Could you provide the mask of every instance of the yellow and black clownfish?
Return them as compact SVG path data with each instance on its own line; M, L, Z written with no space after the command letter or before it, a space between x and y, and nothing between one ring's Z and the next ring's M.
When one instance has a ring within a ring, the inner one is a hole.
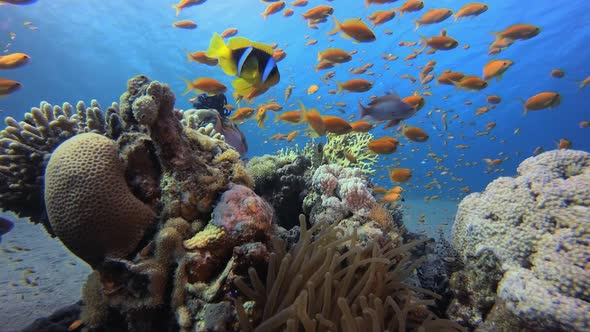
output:
M235 90L234 95L239 99L243 98L250 100L262 94L280 81L280 74L273 56L273 50L271 45L251 41L243 37L236 37L230 38L226 44L222 37L217 33L212 36L209 47L206 52L206 57L218 59L218 64L227 75L238 77L231 83Z

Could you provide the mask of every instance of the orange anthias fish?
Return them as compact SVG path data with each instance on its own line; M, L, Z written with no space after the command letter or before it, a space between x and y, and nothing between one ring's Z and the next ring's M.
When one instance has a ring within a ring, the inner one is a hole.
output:
M30 61L31 57L24 53L11 53L13 54L3 55L5 56L0 56L0 69L12 69L20 67L26 64Z
M205 2L207 0L181 0L178 4L174 5L172 5L172 8L176 9L176 16L178 16L182 10L183 9L193 6L201 4Z
M406 97L405 97L401 100L405 103L413 107L415 112L420 111L418 110L422 109L425 104L425 98L419 95L414 95Z
M288 111L290 112L285 112L277 116L274 121L276 122L280 120L287 122L294 123L300 123L302 119L302 112L300 111Z
M541 32L541 28L537 26L529 24L516 24L511 26L500 32L492 32L496 37L497 40L505 39L514 41L515 40L524 40L532 38L539 34Z
M199 78L191 82L187 79L183 79L186 84L186 89L183 93L184 96L191 91L196 90L204 92L210 95L224 94L227 90L227 87L222 83L217 80L210 78Z
M404 12L405 13L413 12L421 10L424 6L424 2L419 0L407 0L402 6L397 9L399 13L400 19Z
M350 124L352 128L352 131L357 132L367 132L373 129L375 126L369 122L360 120L350 123Z
M263 16L264 20L266 20L268 16L276 13L281 11L285 6L286 5L285 1L281 1L273 3L272 3L267 6L265 10L261 15Z
M416 30L422 25L428 25L442 22L452 15L452 10L444 8L438 9L431 9L425 13L421 18L415 21L416 26L415 29Z
M245 120L250 118L257 111L254 109L249 107L245 107L239 109L235 111L233 115L229 118L231 122Z
M412 176L412 170L408 168L394 168L389 174L391 181L396 182L402 182L400 183L407 182Z
M374 4L381 4L392 3L398 0L365 0L365 3L366 7L369 7L369 5Z
M229 28L222 32L221 37L224 38L228 38L234 36L238 33L238 29L236 28Z
M172 26L175 27L183 29L194 29L197 27L197 23L191 20L183 20L172 23Z
M0 97L8 95L16 91L22 87L22 84L18 82L13 80L0 78Z
M301 106L302 121L306 121L309 123L309 127L319 136L324 136L326 133L326 127L322 117L318 111L314 109L307 110L304 105L300 100L299 102Z
M330 6L325 5L321 5L310 9L303 14L303 18L307 20L318 20L325 19L334 12L334 8Z
M400 142L396 139L390 136L386 136L381 138L372 140L367 144L367 148L372 152L376 154L391 154L397 151L397 147Z
M373 27L380 25L387 22L391 20L395 17L396 13L396 9L392 9L390 10L383 10L377 11L372 14L368 17L372 22Z
M373 83L364 79L352 79L342 83L335 81L338 87L337 92L344 90L352 92L365 92L371 89L373 85Z
M505 71L515 63L512 61L507 59L501 60L503 59L495 59L497 60L492 60L485 64L483 70L483 77L486 81L491 79L495 77L497 81L500 80Z
M413 126L409 126L404 129L403 133L409 140L417 142L426 142L429 138L428 134L422 129L418 127Z
M326 132L333 133L339 135L346 134L352 131L351 125L345 120L337 116L325 115L327 116L322 116L323 124L324 122Z
M531 97L525 102L521 101L524 106L524 111L525 115L528 111L540 110L548 108L553 108L559 106L561 99L561 95L556 92L542 92Z
M336 48L329 48L331 49L327 49L322 52L318 52L318 61L327 61L335 63L345 63L351 60L353 58L352 57L349 53L342 49Z
M487 87L488 83L484 80L478 77L473 75L468 75L470 76L466 76L459 81L453 81L458 90L461 89L469 90L474 91L478 91L483 89Z
M449 70L450 71L446 71L439 75L437 79L437 83L440 84L450 85L454 85L454 82L458 82L466 76L463 73L459 72L453 72Z
M458 19L463 18L470 16L477 16L483 13L488 10L489 6L487 4L479 3L469 3L460 9L455 15L454 21L455 23Z
M331 31L327 33L330 35L333 35L340 31L341 31L346 35L352 38L357 42L371 42L376 40L376 37L372 30L359 18L353 19L348 19L343 21L342 24L339 22L335 16L332 16L335 24L335 28Z
M458 41L451 37L445 35L444 29L440 36L435 36L428 38L421 36L419 41L424 45L421 51L425 50L428 46L435 50L450 50L455 48L459 45Z
M214 58L210 58L206 56L206 52L204 51L197 51L192 53L188 52L187 53L188 60L189 62L193 61L211 66L216 66L218 63L218 59Z

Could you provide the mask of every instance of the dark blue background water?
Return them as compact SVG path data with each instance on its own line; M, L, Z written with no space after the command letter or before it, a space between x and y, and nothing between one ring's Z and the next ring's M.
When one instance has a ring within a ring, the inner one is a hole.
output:
M425 107L406 123L426 129L432 138L426 143L407 143L393 156L401 159L400 167L414 168L414 176L407 187L422 186L435 178L444 184L442 190L413 189L407 194L418 197L440 194L453 198L463 195L457 188L468 185L474 190L482 190L485 185L500 174L514 175L519 162L531 155L537 145L552 150L560 138L572 140L575 149L590 150L590 128L579 129L579 121L590 120L590 86L578 91L577 81L590 76L590 2L585 0L561 1L489 1L490 9L479 17L453 23L451 18L439 24L422 27L415 33L413 21L430 8L449 8L455 11L470 1L425 0L425 9L418 13L408 14L376 28L377 42L357 45L336 35L331 43L325 33L334 27L331 19L317 30L307 28L301 16L304 11L319 4L333 5L338 19L365 17L376 10L400 6L402 1L387 5L375 5L366 9L362 0L312 1L304 8L295 7L295 14L287 19L278 13L263 21L261 14L267 4L257 1L208 1L202 5L186 9L176 18L172 1L41 0L30 6L0 6L0 47L10 42L9 52L26 52L33 60L23 68L0 71L0 77L18 80L24 84L24 89L0 100L1 117L9 115L21 120L22 114L43 100L53 103L97 100L104 106L116 101L125 89L127 79L140 73L169 84L177 94L177 108L189 109L188 96L179 96L185 86L180 78L215 77L230 86L231 79L218 68L187 62L186 51L205 50L213 33L236 26L240 35L259 42L276 43L289 54L279 65L283 80L255 102L254 106L275 96L289 110L298 99L326 114L340 115L335 109L327 110L323 107L338 102L347 102L346 115L357 114L357 103L361 98L366 102L368 96L394 90L402 96L411 95L419 86L399 77L405 73L418 77L419 67L434 58L437 62L434 72L438 75L445 69L482 76L482 66L493 57L487 56L488 46L495 38L488 32L501 30L512 24L527 23L538 25L543 29L540 35L530 40L519 41L498 56L515 62L500 82L492 81L485 93L501 95L503 101L497 108L482 116L475 117L475 108L485 105L485 94L459 91L449 86L435 86L434 81ZM373 89L363 94L347 93L332 96L326 92L336 85L327 86L318 79L326 73L313 71L318 52L329 47L339 47L349 51L358 50L352 61L334 68L339 82L359 76L375 82ZM461 43L456 49L431 55L422 54L415 60L407 62L401 60L415 48L398 46L399 41L418 41L420 35L431 36L439 34L443 28ZM271 153L289 143L264 143L272 134L305 128L272 124L272 115L263 131L251 120L242 126L250 143L250 156ZM525 116L518 98L527 98L542 91L556 91L563 95L562 105L557 109L532 112ZM488 174L483 158L497 158L501 151L510 158L498 167L504 171ZM434 112L430 119L425 116L435 107L460 116L449 123L448 131L444 132L440 121L441 113ZM376 182L389 187L389 179L380 179L392 164L391 157L380 157ZM347 70L367 62L374 63L375 76L352 75ZM181 30L170 26L177 19L192 19L200 25L194 30ZM497 126L489 136L477 136L475 132L485 130L485 123L495 121ZM284 89L289 83L297 87L288 103L283 102ZM425 155L430 151L445 157L441 167ZM553 68L562 68L567 76L560 80L549 77ZM379 56L386 52L401 57L397 61L387 62ZM306 89L312 84L318 84L321 89L314 95L308 97ZM292 144L303 146L309 138L301 134ZM376 137L391 134L390 130L377 129L372 132ZM315 46L305 46L305 36L319 41ZM29 30L24 21L31 21L39 30ZM449 135L456 137L445 146L442 141ZM469 149L461 150L454 148L458 144L470 145ZM479 162L478 166L466 167L466 162ZM15 40L10 41L9 32L17 33ZM394 35L384 35L384 29L391 29ZM425 176L428 171L435 171L432 177ZM460 182L452 180L452 176L464 179ZM518 135L512 134L516 128L521 128ZM467 51L461 47L465 44L471 45ZM465 106L464 101L472 101L473 105Z

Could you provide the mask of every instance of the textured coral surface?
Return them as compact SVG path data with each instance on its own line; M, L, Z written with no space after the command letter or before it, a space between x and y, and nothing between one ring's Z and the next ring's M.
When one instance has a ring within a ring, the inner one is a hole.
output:
M124 170L118 156L115 141L98 134L86 133L75 136L63 143L54 151L48 164L45 176L45 201L50 222L57 236L74 253L92 265L98 263L106 256L121 258L131 253L135 248L154 218L154 212L134 196L125 181Z
M497 294L503 301L506 309L529 324L528 329L545 329L565 331L590 329L590 153L573 150L553 150L523 161L518 168L519 177L500 177L489 184L483 193L474 193L466 197L460 204L453 229L455 245L466 261L474 261L483 252L491 251L499 261L503 276L497 288ZM481 290L475 287L470 291L477 293ZM480 289L487 289L488 285L480 285Z

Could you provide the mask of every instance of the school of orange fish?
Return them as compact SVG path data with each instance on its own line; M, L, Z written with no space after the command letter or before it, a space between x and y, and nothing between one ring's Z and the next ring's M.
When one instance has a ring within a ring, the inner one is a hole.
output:
M435 74L436 61L431 59L418 66L417 61L426 55L449 51L458 47L461 43L442 29L439 35L427 37L421 36L419 41L399 41L399 47L417 47L404 60L391 53L380 55L384 62L383 69L389 70L393 61L402 60L412 68L417 69L417 75L404 74L399 76L400 80L407 80L411 85L418 81L420 88L412 95L401 98L394 94L370 96L368 106L358 103L362 113L359 120L352 122L353 115L346 119L329 113L336 109L344 115L347 104L342 102L314 107L308 107L289 99L297 87L288 84L284 92L284 98L268 97L265 101L254 106L254 98L262 99L266 90L260 95L236 96L236 106L226 104L226 108L234 111L230 120L239 124L254 118L259 128L264 128L270 110L274 115L274 120L300 126L288 133L277 133L265 139L291 142L300 134L313 137L324 136L328 133L342 135L352 132L370 132L382 123L384 130L392 127L390 135L377 137L368 143L367 149L376 154L385 155L395 154L400 146L417 146L410 142L423 143L429 140L428 132L418 126L411 126L401 122L412 117L428 103L428 97L433 95L430 84L455 86L457 91L466 90L483 93L493 79L499 80L514 64L512 60L494 58L484 65L481 76L447 69ZM469 3L459 8L435 8L428 1L408 0L398 7L370 12L370 6L384 7L396 0L364 0L367 8L366 18L351 18L339 20L337 6L321 5L313 7L305 0L296 0L288 4L284 1L265 1L262 19L266 21L271 16L289 17L300 11L309 29L322 29L321 25L333 20L334 28L327 32L326 41L331 41L338 32L361 48L360 43L372 43L378 39L369 24L374 28L398 17L398 24L407 24L413 17L416 31L421 26L439 24L453 20L454 25L463 19L477 19L489 9L489 4ZM316 73L327 71L318 78L326 85L334 83L337 87L326 91L330 94L369 92L375 83L365 78L355 78L340 82L335 80L336 72L327 70L350 62L358 51L348 51L338 48L326 48L318 52ZM542 28L528 22L521 22L494 33L495 39L489 46L488 56L496 56L516 43L535 38L542 38ZM524 112L537 111L558 107L563 96L557 91L541 91L522 100ZM221 81L209 77L201 77L192 81L186 80L188 92L215 94L225 93L228 89ZM422 187L426 189L440 188L441 184L434 176L435 171L443 175L450 174L453 181L463 181L460 177L453 175L451 169L440 164L447 156L431 152L427 155L439 165L425 175L433 179ZM407 158L393 155L390 160L397 166L387 170L393 184L405 183L412 178L412 169L399 167ZM30 59L26 54L14 53L0 57L0 69L12 69L26 64ZM425 114L426 119L440 113L442 132L460 115L434 107ZM188 61L210 66L217 66L219 61L207 55L207 50L188 52ZM490 112L503 102L500 95L486 94L487 105L476 108L476 116ZM381 194L384 201L395 201L401 198L402 188L397 185L390 189L375 187L375 194ZM486 172L500 172L498 166L510 157L501 152L498 158L485 158ZM381 77L382 73L370 71L374 64L369 62L359 67L349 69L350 74ZM0 95L7 95L21 88L20 83L0 78ZM173 7L177 16L190 7L204 4L207 0L182 0ZM272 57L277 64L287 56L287 51L276 44L271 44L273 51ZM194 29L199 25L191 20L180 20L173 23L173 28ZM319 84L314 84L304 88L308 95L316 95L318 102L321 98ZM225 39L238 35L238 28L231 27L219 34ZM556 80L565 77L567 73L557 68L546 74ZM489 121L478 136L490 135L497 123ZM573 144L563 137L557 144L557 148L570 148ZM451 134L437 133L446 144L456 138ZM307 46L323 44L322 42L305 36ZM579 82L578 90L590 84L590 75ZM356 156L346 152L343 157L354 163ZM583 128L590 127L590 121L583 121L578 124ZM456 149L469 149L470 145L456 144ZM460 160L465 166L476 166L478 162L467 162ZM470 191L468 185L457 189L466 193ZM536 147L534 154L542 153L543 147ZM384 35L393 35L392 30L386 29ZM242 100L249 106L239 107ZM432 195L427 201L438 198ZM403 137L408 143L400 142ZM518 134L519 127L513 133ZM468 49L466 44L461 48Z

